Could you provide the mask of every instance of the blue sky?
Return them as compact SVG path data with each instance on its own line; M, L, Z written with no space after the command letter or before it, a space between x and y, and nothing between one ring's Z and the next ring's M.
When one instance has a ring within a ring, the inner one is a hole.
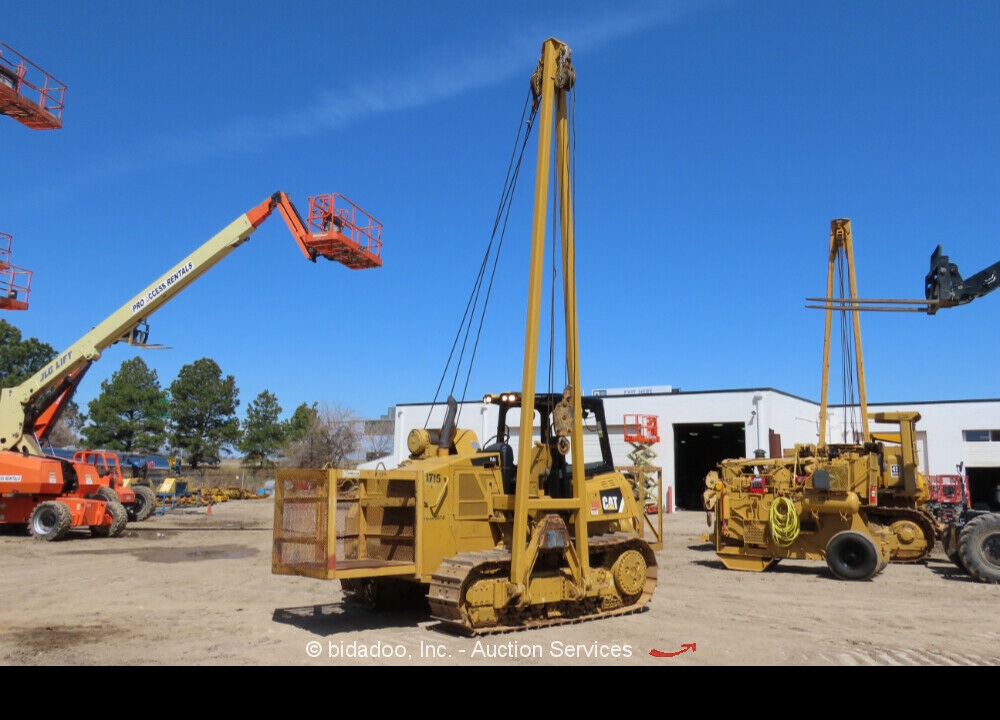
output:
M570 2L276 2L210 0L157 3L34 0L5 13L1 39L67 85L62 129L34 131L0 117L4 193L0 197L0 230L13 236L12 262L34 272L29 310L2 316L30 336L63 350L239 215L281 189L303 210L312 195L341 192L383 223L383 268L358 271L303 259L277 213L242 246L151 317L151 340L170 348L141 353L166 388L183 365L211 356L240 387L240 416L259 391L274 392L287 415L301 402L321 402L376 418L394 404L433 400L494 221L530 78L545 39L553 35L571 47L578 80L574 92L576 237L583 389L667 384L689 391L768 386L819 401L824 316L804 299L825 294L830 220L851 219L860 296L920 299L931 253L939 242L966 277L1000 259L1000 92L999 2L913 0ZM998 295L932 315L866 312L861 321L869 402L1000 398L1000 376L988 368L1000 352ZM533 135L468 392L469 398L520 386L535 150ZM135 348L111 346L89 372L76 397L83 409Z

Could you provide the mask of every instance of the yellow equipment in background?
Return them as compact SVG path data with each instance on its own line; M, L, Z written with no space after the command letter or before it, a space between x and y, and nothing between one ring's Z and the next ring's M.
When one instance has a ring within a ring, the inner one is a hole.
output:
M832 309L832 300L826 306L822 392L818 444L800 444L780 458L727 459L706 477L705 508L712 516L713 530L710 536L722 564L733 570L766 571L782 559L825 560L836 577L849 580L871 579L890 562L917 562L925 559L933 548L940 528L925 506L930 497L926 480L919 471L915 423L921 418L917 412L882 412L871 417L875 422L893 425L892 432L870 433L861 346L858 312L852 312L861 429L839 444L826 442ZM849 219L831 221L827 298L832 298L835 265L846 260L851 297L857 297Z

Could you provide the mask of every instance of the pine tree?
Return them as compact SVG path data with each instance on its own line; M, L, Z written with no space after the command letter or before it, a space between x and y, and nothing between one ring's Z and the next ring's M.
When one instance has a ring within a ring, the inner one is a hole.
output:
M56 351L53 347L34 338L22 339L22 332L17 328L0 318L0 387L14 387L30 377L56 356Z
M246 419L243 425L243 435L238 447L244 454L243 466L259 469L272 467L286 436L286 426L279 419L282 409L275 395L265 389L248 406Z
M161 388L156 371L148 367L142 358L136 357L123 362L118 370L109 379L102 382L100 394L89 402L85 425L81 428L81 434L90 447L117 451L125 453L151 454L159 451L166 439L166 394Z
M203 358L181 368L177 378L170 386L171 400L169 410L170 436L172 446L184 451L192 469L197 469L201 464L218 464L221 453L230 453L240 440L240 427L236 412L239 402L235 379L230 375L223 378L221 370L217 363L209 358Z

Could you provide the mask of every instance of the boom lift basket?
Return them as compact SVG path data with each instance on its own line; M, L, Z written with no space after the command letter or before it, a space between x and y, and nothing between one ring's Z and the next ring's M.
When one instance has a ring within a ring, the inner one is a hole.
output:
M624 440L630 443L653 444L658 443L660 439L658 431L658 416L636 414L624 414Z
M310 236L304 240L305 244L327 258L339 262L352 269L365 269L381 267L382 223L339 193L314 196L309 199L310 210L307 222Z
M12 117L31 129L59 129L62 125L61 117L63 109L66 87L44 70L4 43L0 42L0 113Z
M27 310L32 272L15 266L9 262L12 236L8 234L0 232L0 309L13 310Z

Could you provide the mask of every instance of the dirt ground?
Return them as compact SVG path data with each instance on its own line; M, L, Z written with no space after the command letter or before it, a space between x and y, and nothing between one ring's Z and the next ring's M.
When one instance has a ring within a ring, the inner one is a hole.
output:
M0 534L0 664L8 666L197 665L269 666L576 665L629 666L994 666L1000 664L1000 631L993 622L1000 586L975 583L937 551L924 565L891 565L871 582L837 581L822 562L785 562L764 574L726 570L699 536L707 530L704 512L682 511L664 516L664 548L658 552L659 583L646 612L555 628L473 638L446 633L422 612L379 613L342 603L338 582L271 574L272 499L226 501L212 507L178 508L129 526L119 538L92 538L86 531L61 542L42 542L20 534Z

